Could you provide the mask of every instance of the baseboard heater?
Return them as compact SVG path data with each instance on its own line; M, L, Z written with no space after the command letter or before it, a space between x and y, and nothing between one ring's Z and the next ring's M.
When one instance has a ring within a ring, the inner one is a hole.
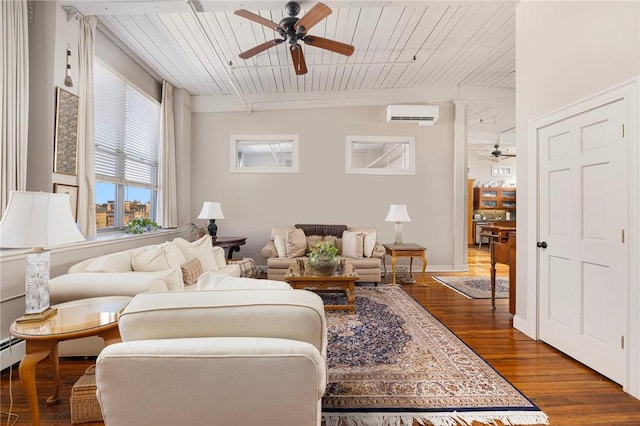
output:
M25 353L25 343L24 339L7 337L0 342L0 355L1 367L2 371L8 368L12 365L19 363Z

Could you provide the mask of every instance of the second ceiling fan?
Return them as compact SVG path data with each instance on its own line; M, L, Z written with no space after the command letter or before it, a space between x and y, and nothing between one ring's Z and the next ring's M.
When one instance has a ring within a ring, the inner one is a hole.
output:
M276 23L244 9L236 10L235 14L268 27L277 32L281 36L261 44L241 53L239 57L246 60L274 46L287 42L291 53L295 72L299 76L307 73L307 68L303 52L299 42L301 41L308 45L331 51L342 55L349 56L354 52L354 47L344 43L308 34L308 32L312 27L332 13L331 9L323 3L317 3L301 18L296 17L300 10L300 5L293 0L285 4L285 11L289 16Z

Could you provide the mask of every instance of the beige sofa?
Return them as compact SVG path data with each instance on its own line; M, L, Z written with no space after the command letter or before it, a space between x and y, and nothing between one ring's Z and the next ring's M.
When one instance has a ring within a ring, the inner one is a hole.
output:
M272 280L284 280L287 269L299 259L306 256L310 247L319 241L333 240L346 263L352 264L360 278L359 282L373 282L377 283L381 281L382 266L386 252L384 248L376 239L376 229L372 227L351 227L344 225L297 224L293 226L273 226L271 230L271 237L261 251L262 256L266 257L268 278Z
M179 290L195 285L200 274L213 274L239 277L241 272L238 264L227 264L223 249L219 247L212 247L210 235L193 242L178 238L161 244L146 246L130 250L113 253L88 259L72 266L67 273L49 280L51 304L92 297L107 296L134 296L140 293L156 291Z
M285 289L248 289L244 290L229 290L146 293L136 296L122 313L118 323L123 342L108 346L100 354L96 363L97 396L106 426L153 425L209 425L232 426L250 425L273 426L291 425L302 426L317 426L321 424L321 402L327 383L327 332L323 303L319 296L309 291Z

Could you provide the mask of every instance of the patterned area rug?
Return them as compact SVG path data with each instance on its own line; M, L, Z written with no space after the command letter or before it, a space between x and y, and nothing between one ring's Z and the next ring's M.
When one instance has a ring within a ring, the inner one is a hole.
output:
M432 315L400 288L383 285L376 287L356 287L356 313L341 311L327 311L328 335L328 385L323 401L323 415L327 426L411 426L415 420L422 425L470 425L474 421L492 424L499 420L505 425L548 424L547 416Z
M451 288L472 299L491 299L491 286L489 277L434 277L433 278L446 286ZM496 278L496 299L509 298L509 280L506 278Z

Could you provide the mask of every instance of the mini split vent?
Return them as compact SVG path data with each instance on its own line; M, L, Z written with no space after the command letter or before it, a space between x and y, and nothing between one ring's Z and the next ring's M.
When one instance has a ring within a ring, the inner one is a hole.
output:
M424 126L431 126L439 119L439 107L430 105L389 105L387 108L387 122L414 123Z

